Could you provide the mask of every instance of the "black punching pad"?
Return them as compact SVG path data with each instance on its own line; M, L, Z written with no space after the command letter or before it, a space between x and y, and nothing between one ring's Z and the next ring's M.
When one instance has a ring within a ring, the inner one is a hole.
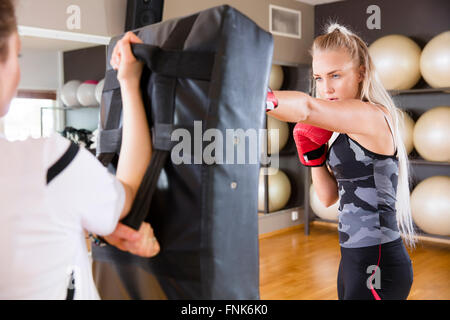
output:
M260 28L251 20L230 6L225 5L206 10L193 15L163 22L136 30L137 34L148 47L141 59L147 62L141 81L143 98L152 135L154 155L159 154L155 188L140 187L141 195L135 202L127 224L135 226L143 219L151 224L161 245L161 252L154 258L144 259L119 250L111 246L93 247L93 256L100 266L108 263L122 270L117 278L124 282L123 288L129 288L137 281L131 271L133 267L143 270L149 275L143 282L152 286L153 278L157 279L159 291L169 299L259 299L259 264L257 199L260 162L248 160L255 151L251 146L250 135L241 139L227 136L226 130L258 133L263 127L265 115L265 98L271 66L273 46L272 36ZM104 164L113 167L120 154L121 102L117 83L109 62L102 99L98 156ZM172 153L180 141L170 141L175 129L182 129L191 136L191 150L184 149L184 162L178 164ZM201 139L207 129L216 129L223 138L223 146L216 140L215 162L204 161L202 154L213 140ZM230 143L235 154L232 164L226 164L226 145ZM246 154L245 163L238 164L236 154L243 145ZM118 36L110 43L107 61L109 60ZM142 203L151 198L148 207ZM101 269L94 272L100 276Z

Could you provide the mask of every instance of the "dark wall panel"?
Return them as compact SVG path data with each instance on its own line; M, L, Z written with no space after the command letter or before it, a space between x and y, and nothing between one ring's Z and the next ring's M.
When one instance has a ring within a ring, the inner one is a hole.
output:
M106 67L106 46L97 46L88 48L64 52L64 82L72 80L78 80L82 81L91 80L96 80L98 81L104 78Z
M349 26L365 40L369 45L380 37L390 34L401 34L412 38L422 47L432 38L436 35L442 32L450 29L450 0L349 0L345 1L315 6L315 37L322 33L324 25L331 19ZM381 13L381 29L368 30L366 23L367 19L371 14L366 13L367 9L369 5L379 5Z

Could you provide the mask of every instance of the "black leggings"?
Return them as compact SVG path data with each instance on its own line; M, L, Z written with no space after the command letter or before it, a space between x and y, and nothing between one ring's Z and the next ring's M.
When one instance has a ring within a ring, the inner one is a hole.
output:
M341 300L374 300L377 296L382 300L403 300L407 298L409 294L413 280L413 272L410 258L401 238L384 244L360 248L345 248L341 247L341 258L338 275L338 298Z

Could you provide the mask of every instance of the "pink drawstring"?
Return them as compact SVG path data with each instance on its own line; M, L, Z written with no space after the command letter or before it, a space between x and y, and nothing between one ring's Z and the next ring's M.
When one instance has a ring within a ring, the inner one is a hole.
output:
M381 299L378 294L373 287L372 282L372 278L376 271L376 269L372 274L370 278L371 290L372 293L376 301L377 300L381 300ZM379 268L379 266L381 255L381 243L379 246L379 257L377 265L377 268Z

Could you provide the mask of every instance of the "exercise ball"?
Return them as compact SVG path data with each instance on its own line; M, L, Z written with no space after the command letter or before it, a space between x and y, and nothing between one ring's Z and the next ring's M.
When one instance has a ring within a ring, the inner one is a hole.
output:
M421 49L414 41L407 37L402 35L389 35L378 39L369 46L369 52L382 83L387 90L403 90L412 88L417 83L421 76L420 71L420 59Z
M444 87L450 87L450 31L446 31L436 36L427 43L422 52L420 59L420 70L423 77L428 84L433 88Z
M311 184L310 189L310 205L313 211L318 217L326 220L330 220L337 221L338 219L338 215L339 201L338 201L334 204L329 207L325 207L320 201L315 191L314 186L315 185Z
M287 123L274 118L268 115L267 118L267 133L268 137L267 141L268 145L268 150L267 148L269 154L275 154L282 150L286 144L288 140L289 136L289 127ZM274 139L278 138L278 146L276 140ZM278 131L278 137L276 134Z
M282 86L284 78L283 70L281 66L273 64L271 68L269 83L269 87L273 90L279 90Z
M403 115L403 121L399 121L399 128L403 143L404 143L407 154L408 154L412 151L414 147L413 138L413 134L415 122L414 121L405 111L401 110L401 112Z
M276 211L282 209L286 205L289 200L291 193L291 185L289 179L286 174L282 171L275 168L270 167L268 168L261 168L260 170L258 192L258 211L264 211L265 205L265 196L264 173L265 169L268 169L268 183L269 205L268 211L271 212Z
M88 107L89 106L97 106L98 104L95 93L98 82L97 81L89 80L91 81L86 81L81 84L78 88L77 93L77 98L82 106Z
M413 220L418 227L424 231L431 234L446 236L450 236L450 177L446 176L433 176L422 181L416 186L411 194L411 207Z
M438 106L440 107L435 107L422 114L417 121L414 127L413 137L414 147L424 160L435 161L450 162L450 106Z
M77 95L77 91L79 87L81 84L81 82L77 80L71 80L73 81L68 81L63 87L61 93L61 98L65 106L70 107L76 107L80 106L80 102L78 100Z
M98 103L99 104L101 104L102 92L103 92L104 84L105 79L102 79L97 85L95 90L95 94L96 100Z

